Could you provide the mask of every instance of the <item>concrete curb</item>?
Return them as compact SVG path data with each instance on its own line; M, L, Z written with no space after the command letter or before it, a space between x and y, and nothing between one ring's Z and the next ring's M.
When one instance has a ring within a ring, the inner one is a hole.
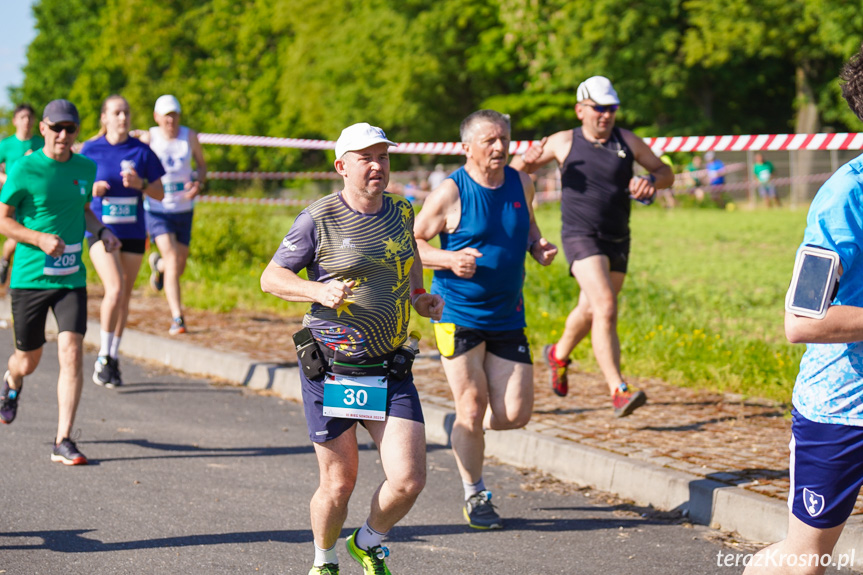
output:
M784 538L787 530L788 507L784 502L716 481L558 438L553 427L531 422L525 429L502 432L490 431L486 433L486 454L510 465L536 468L561 480L613 493L640 505L685 512L693 522L725 531L736 532L746 539L762 542L773 542ZM216 351L175 339L126 330L123 337L123 353L129 357L157 362L178 371L221 379L257 390L268 390L288 400L302 401L297 366L255 361L245 354ZM427 441L447 446L455 415L451 409L437 404L436 398L424 398ZM836 547L835 554L848 553L863 548L863 520L851 517ZM99 346L99 323L90 319L85 342ZM0 319L12 319L8 297L0 300ZM56 331L56 325L49 313L49 330ZM855 565L863 567L863 553ZM433 361L421 358L417 361Z

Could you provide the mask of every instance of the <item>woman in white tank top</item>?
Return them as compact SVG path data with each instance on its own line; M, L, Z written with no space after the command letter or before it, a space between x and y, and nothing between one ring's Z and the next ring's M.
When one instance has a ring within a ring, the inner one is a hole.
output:
M188 257L195 197L202 191L206 176L206 165L200 144L194 131L180 124L180 104L173 95L163 95L155 103L154 116L157 126L139 135L159 157L167 174L162 179L165 195L161 202L148 198L145 206L148 232L159 251L152 251L148 260L152 271L150 279L151 286L158 291L164 289L172 317L169 335L186 333L179 280L184 271Z

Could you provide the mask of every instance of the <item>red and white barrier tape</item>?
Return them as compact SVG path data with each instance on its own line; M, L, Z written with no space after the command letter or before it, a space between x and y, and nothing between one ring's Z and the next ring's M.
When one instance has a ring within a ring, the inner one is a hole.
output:
M815 134L779 134L757 135L693 136L648 138L643 139L655 152L760 151L809 150L854 150L863 149L863 133L819 133ZM202 133L197 136L202 144L293 148L300 149L334 149L335 141ZM390 149L392 153L447 155L464 155L460 142L428 142L424 143L403 143ZM522 154L529 148L533 141L512 141L509 154Z
M251 180L255 179L266 180L283 180L296 179L319 180L341 180L341 176L335 172L208 172L207 179L216 180ZM415 177L424 174L416 171L399 171L395 172L391 172L391 176Z

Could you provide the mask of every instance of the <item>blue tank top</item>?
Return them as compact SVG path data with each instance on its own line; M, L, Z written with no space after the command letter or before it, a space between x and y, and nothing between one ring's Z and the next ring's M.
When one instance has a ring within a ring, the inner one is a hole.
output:
M484 255L476 260L476 275L468 279L458 277L451 270L435 270L431 293L442 295L445 303L441 323L453 323L461 326L490 330L524 329L525 323L522 289L525 274L524 267L530 222L529 210L518 172L506 166L504 184L494 190L475 183L463 166L449 176L458 186L461 206L460 221L455 233L440 233L441 250L455 251L472 246Z

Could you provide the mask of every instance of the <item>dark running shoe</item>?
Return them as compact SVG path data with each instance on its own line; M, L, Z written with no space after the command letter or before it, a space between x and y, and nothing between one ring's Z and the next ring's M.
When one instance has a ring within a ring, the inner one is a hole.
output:
M109 356L99 356L95 363L93 378L94 383L107 387L113 387L112 381L113 373L113 363Z
M8 382L11 373L7 370L3 377L3 391L0 397L0 421L4 424L11 424L14 420L17 414L18 401L20 394L22 388L18 390L11 389Z
M119 359L109 357L108 361L111 368L111 378L110 382L105 384L105 387L109 388L113 388L118 387L123 385L122 375L119 366Z
M164 273L158 270L158 263L161 259L159 252L151 252L148 259L148 262L151 269L151 274L149 280L150 286L156 291L162 291L164 284Z
M55 462L60 462L66 465L84 465L88 464L88 460L77 448L76 444L68 438L64 438L60 443L55 445L52 452L51 460Z
M308 575L339 575L339 564L327 563L321 566L313 566Z
M0 285L5 285L8 277L10 262L5 259L0 259Z
M568 388L567 369L571 362L568 358L565 362L561 362L554 356L556 344L546 344L543 349L543 354L550 371L551 377L551 384L553 392L560 397L565 397L568 393Z
M485 490L470 497L465 503L463 510L464 517L468 522L469 526L476 529L503 529L503 520L495 510L494 506L491 502L492 494L489 490Z
M619 389L615 390L612 400L613 404L615 417L624 417L629 415L635 410L645 404L647 400L646 394L642 391L629 388L624 391Z

